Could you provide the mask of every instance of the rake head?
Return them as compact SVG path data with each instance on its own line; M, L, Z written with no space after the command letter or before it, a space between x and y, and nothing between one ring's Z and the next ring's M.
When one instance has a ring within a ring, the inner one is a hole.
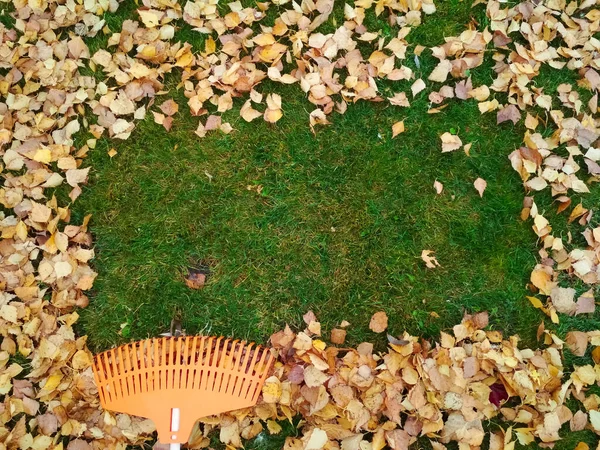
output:
M207 416L252 406L256 403L274 360L268 349L241 341L221 338L223 337L167 337L136 342L96 355L93 368L102 406L106 409L149 418L155 423L160 442L172 444L186 442L197 419Z

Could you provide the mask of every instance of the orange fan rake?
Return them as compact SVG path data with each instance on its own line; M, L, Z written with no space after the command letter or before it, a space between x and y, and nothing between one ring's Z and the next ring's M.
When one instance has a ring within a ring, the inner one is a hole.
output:
M93 368L102 406L106 409L149 418L155 423L161 443L170 443L173 450L179 448L179 443L186 442L197 419L211 415L252 406L256 403L274 360L270 350L254 344L222 338L197 336L193 337L167 337L136 342L113 349L96 356Z

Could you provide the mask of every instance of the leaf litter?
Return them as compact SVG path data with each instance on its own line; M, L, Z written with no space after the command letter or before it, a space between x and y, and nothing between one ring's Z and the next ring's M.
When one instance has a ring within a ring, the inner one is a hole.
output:
M586 247L558 234L534 202L535 192L549 191L556 198L558 212L570 210L571 194L585 194L600 175L598 114L600 13L594 0L567 3L560 0L511 4L490 0L484 3L489 25L480 31L471 24L458 36L445 37L444 44L429 49L439 62L424 82L405 63L409 46L405 36L436 8L433 1L381 2L362 0L344 6L344 23L325 35L318 28L329 20L334 6L331 0L304 1L300 4L279 0L244 8L240 2L230 2L223 16L217 0L193 0L182 5L175 0L142 0L136 15L124 21L120 30L112 31L103 16L120 8L117 0L55 1L13 1L13 26L0 24L0 149L4 186L0 189L2 245L0 264L0 394L0 445L7 448L51 449L123 448L150 440L155 426L148 420L101 410L91 370L92 357L84 336L77 337L72 328L79 318L75 307L86 307L96 274L88 265L95 255L87 216L80 225L71 224L70 209L44 190L68 184L73 203L79 196L91 170L82 164L101 136L125 140L148 112L167 132L175 126L180 105L169 99L154 107L155 98L165 95L164 76L178 72L190 112L200 120L195 134L236 132L220 115L234 108L234 99L245 99L239 115L248 122L261 118L274 125L285 115L283 98L276 92L260 92L262 80L298 86L316 108L308 114L311 128L328 125L333 112L344 114L350 102L383 101L376 81L409 81L411 99L427 89L433 115L455 101L476 101L481 114L495 113L499 127L525 120L524 145L508 155L527 192L521 217L530 222L541 243L540 262L531 273L532 304L558 323L561 315L589 314L595 311L594 289L599 282L600 228L592 226L592 210L579 204L569 211L569 222L582 226ZM570 331L565 342L540 326L541 350L519 349L517 337L503 338L499 332L486 330L487 314L469 316L434 343L403 333L400 338L389 335L389 350L376 353L368 342L352 348L331 347L319 339L323 330L314 314L307 316L307 330L295 334L288 326L270 338L280 360L264 388L261 402L254 408L202 420L189 440L192 448L208 447L210 431L217 429L222 443L236 448L265 429L274 435L282 430L276 422L302 415L300 436L286 438L286 449L404 449L424 435L437 450L454 440L463 448L479 448L485 437L483 422L498 416L504 426L490 433L490 446L503 449L536 441L548 446L560 439L559 430L566 424L572 431L588 429L600 435L600 397L585 390L600 381L600 331ZM562 83L553 97L534 81L543 66L577 72L577 86ZM182 20L207 37L203 51L194 52L190 43L175 42L175 32ZM473 86L469 71L482 65L484 53L490 50L495 64L492 84ZM579 356L591 345L593 362L565 375L561 355L565 347ZM387 18L398 34L386 38L365 25L366 12ZM442 152L471 149L456 134L442 134ZM103 34L108 38L108 48L91 52L84 40ZM386 100L395 107L411 107L407 92L398 92ZM344 345L348 323L330 331L331 342ZM371 328L382 333L389 325L386 313L376 313ZM579 297L564 283L576 279L591 288ZM261 23L270 7L279 14L272 27ZM94 137L77 147L74 137L84 129ZM573 396L584 409L573 414L564 403ZM421 255L429 268L440 265L427 249ZM580 88L593 93L587 104L579 97ZM552 134L537 131L541 120L554 130ZM413 49L417 69L424 46ZM394 136L405 130L403 122L395 124ZM478 192L482 195L485 184L480 178ZM29 361L22 366L16 355ZM96 76L82 74L85 67Z

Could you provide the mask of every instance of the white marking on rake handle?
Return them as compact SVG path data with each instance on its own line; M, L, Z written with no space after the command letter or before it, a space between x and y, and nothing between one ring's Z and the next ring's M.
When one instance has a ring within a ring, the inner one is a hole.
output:
M180 409L178 408L172 408L171 415L171 432L175 432L179 431L180 421ZM180 448L180 444L178 443L173 443L171 444L170 445L170 450L179 450ZM172 438L172 439L176 439L178 435L174 434L173 433Z

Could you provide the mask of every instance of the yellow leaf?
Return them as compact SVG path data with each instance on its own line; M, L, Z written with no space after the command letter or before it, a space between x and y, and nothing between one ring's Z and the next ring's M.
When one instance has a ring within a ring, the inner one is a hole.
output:
M543 308L543 304L542 303L538 298L530 296L527 296L527 298L535 308L539 309Z
M282 428L276 421L272 420L268 420L267 423L267 428L270 434L279 434L282 430Z
M324 341L320 340L316 340L312 341L312 346L318 350L322 351L325 350L326 346L326 344Z
M74 354L72 361L73 369L78 370L84 369L92 365L92 360L88 352L83 350L79 350Z
M393 138L402 133L405 131L404 123L403 121L399 121L399 122L394 123L392 127L392 133L393 131L392 138Z
M178 58L176 62L176 66L181 67L186 67L190 65L193 61L194 59L193 55L189 52L185 52L187 53L184 53Z
M41 163L48 164L51 162L52 156L50 149L46 148L42 148L37 150L33 157L34 160Z
M212 37L213 36L209 36L205 43L205 51L206 55L209 55L215 52L216 50L216 43Z

